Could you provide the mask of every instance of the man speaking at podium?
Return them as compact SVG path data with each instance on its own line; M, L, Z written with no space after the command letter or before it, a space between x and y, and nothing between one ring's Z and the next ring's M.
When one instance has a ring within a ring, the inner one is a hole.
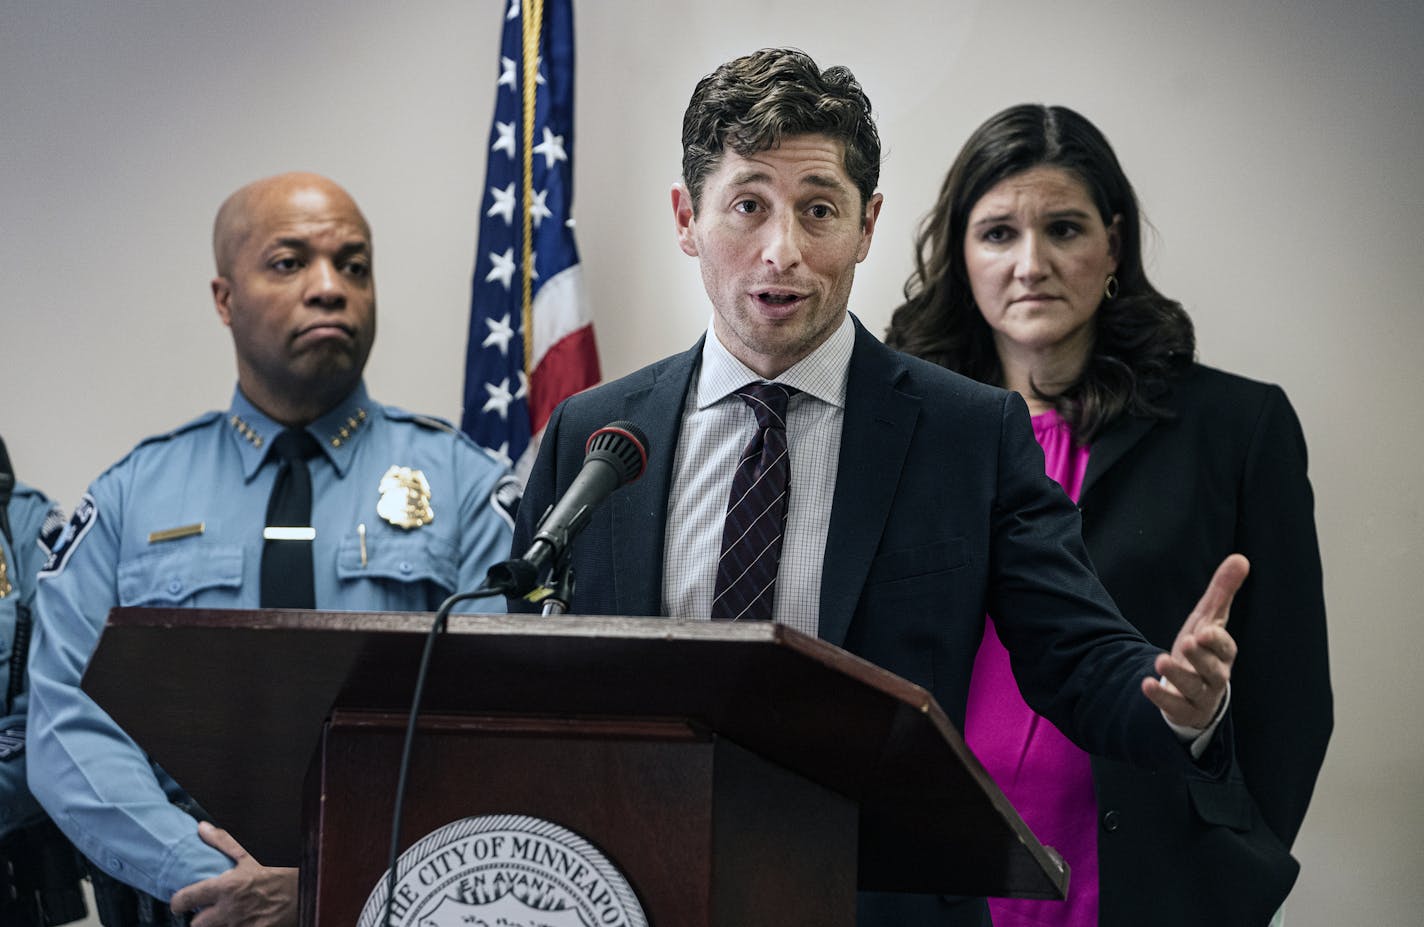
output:
M683 120L683 178L671 195L678 242L698 262L713 311L708 334L689 351L567 400L552 415L516 521L515 553L529 549L539 516L577 476L589 434L612 420L626 420L645 430L651 455L645 476L603 504L573 546L573 613L779 621L847 649L929 689L954 722L962 727L969 679L986 612L994 614L1027 702L1088 751L1158 768L1198 763L1206 776L1226 773L1231 753L1221 721L1236 646L1224 628L1230 600L1246 573L1244 558L1228 557L1168 655L1154 649L1121 618L1093 572L1081 542L1078 511L1045 473L1022 400L885 348L846 312L856 265L867 256L883 198L877 192L880 151L869 102L849 70L820 67L795 50L764 50L727 63L699 82ZM863 892L858 902L859 925L987 924L987 908L978 900Z
M211 284L216 311L233 336L239 377L231 405L141 444L91 484L40 576L38 603L44 619L33 641L29 777L39 800L94 866L100 913L108 927L167 922L168 910L200 910L197 925L295 923L296 871L259 866L231 836L195 819L202 812L78 686L110 608L121 605L405 611L432 611L449 594L474 588L509 548L511 515L498 507L506 471L451 426L374 402L361 378L376 333L371 231L353 199L330 179L310 174L283 174L244 186L222 204L213 230L217 273Z

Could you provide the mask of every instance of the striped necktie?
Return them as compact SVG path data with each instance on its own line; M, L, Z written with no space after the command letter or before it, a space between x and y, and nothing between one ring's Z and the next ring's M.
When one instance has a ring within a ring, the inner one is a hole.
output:
M734 478L726 516L711 613L712 620L769 620L773 618L776 581L788 507L790 470L785 421L789 396L798 390L778 383L754 382L736 392L754 412L758 429L741 456Z

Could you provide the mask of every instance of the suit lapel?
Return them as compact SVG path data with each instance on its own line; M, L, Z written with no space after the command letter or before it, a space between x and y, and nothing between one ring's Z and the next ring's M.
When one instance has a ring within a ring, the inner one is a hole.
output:
M629 391L623 398L621 416L643 429L648 438L649 462L644 476L612 496L612 552L616 614L657 616L661 611L661 592L668 503L673 473L673 467L688 385L702 349L701 338L691 350L668 359L643 386Z
M1087 469L1079 496L1080 500L1086 499L1093 486L1162 420L1160 418L1125 415L1113 423L1093 442ZM1178 399L1174 382L1160 397L1153 400L1154 405L1173 415L1177 407Z
M839 463L821 582L819 636L836 645L843 644L893 501L920 407L920 399L897 390L896 385L905 372L903 359L873 337L856 321L856 341L849 368Z

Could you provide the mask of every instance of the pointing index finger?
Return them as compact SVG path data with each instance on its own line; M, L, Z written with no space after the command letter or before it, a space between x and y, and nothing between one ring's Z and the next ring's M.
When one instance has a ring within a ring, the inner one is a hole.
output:
M1232 553L1220 564L1206 590L1193 611L1194 625L1208 622L1222 627L1226 625L1232 600L1249 573L1249 561L1240 554Z

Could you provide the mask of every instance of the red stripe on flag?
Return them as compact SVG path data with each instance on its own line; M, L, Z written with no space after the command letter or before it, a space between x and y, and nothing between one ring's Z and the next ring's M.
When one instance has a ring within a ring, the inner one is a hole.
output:
M529 400L532 430L536 434L544 427L553 410L563 399L598 383L601 376L592 325L588 324L576 330L550 346L530 377Z

